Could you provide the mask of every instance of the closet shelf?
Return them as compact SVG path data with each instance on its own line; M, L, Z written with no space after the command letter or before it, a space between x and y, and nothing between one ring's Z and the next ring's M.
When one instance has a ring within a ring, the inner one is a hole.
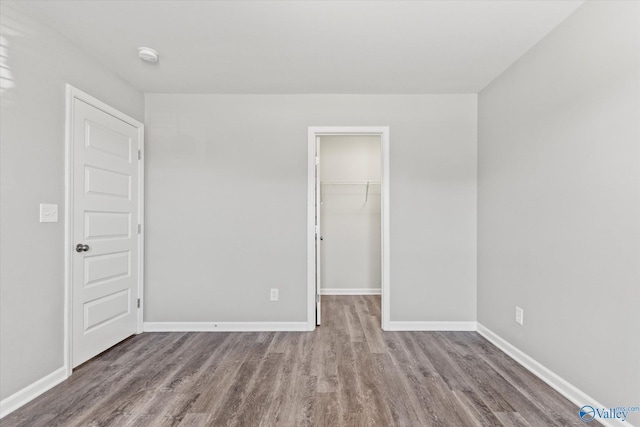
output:
M323 185L366 185L365 199L365 203L369 202L368 201L369 191L369 187L372 185L380 185L380 182L364 181L352 181L332 182L328 181L322 182L321 180L320 184ZM322 203L322 194L319 201Z
M329 181L321 181L321 185L378 185L382 184L380 182L368 181L337 181L333 182Z

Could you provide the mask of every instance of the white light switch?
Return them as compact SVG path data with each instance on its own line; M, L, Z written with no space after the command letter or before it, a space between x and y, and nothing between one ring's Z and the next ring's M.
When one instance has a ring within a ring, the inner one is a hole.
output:
M58 204L40 204L40 222L58 222Z
M524 313L523 309L517 306L516 305L515 316L515 322L521 325L523 325L523 321Z

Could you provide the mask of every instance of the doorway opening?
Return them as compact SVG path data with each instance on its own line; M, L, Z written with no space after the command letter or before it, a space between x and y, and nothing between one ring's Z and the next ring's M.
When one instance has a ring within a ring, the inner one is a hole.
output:
M384 330L389 320L390 302L389 268L389 127L310 127L309 132L308 245L308 326L310 331L322 322L322 295L381 295L381 326Z

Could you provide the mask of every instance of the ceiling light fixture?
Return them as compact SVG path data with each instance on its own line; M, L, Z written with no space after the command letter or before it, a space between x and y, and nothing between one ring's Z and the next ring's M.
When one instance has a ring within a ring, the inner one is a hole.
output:
M138 50L138 55L143 61L148 62L154 63L158 61L158 53L154 49L146 47L139 47Z

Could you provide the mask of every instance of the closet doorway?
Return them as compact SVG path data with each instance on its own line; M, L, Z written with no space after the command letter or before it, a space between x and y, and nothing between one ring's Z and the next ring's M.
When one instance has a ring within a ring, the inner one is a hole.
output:
M308 275L308 322L310 331L322 323L322 295L381 295L381 325L384 330L389 318L389 176L388 170L389 132L387 127L311 127L309 131Z

